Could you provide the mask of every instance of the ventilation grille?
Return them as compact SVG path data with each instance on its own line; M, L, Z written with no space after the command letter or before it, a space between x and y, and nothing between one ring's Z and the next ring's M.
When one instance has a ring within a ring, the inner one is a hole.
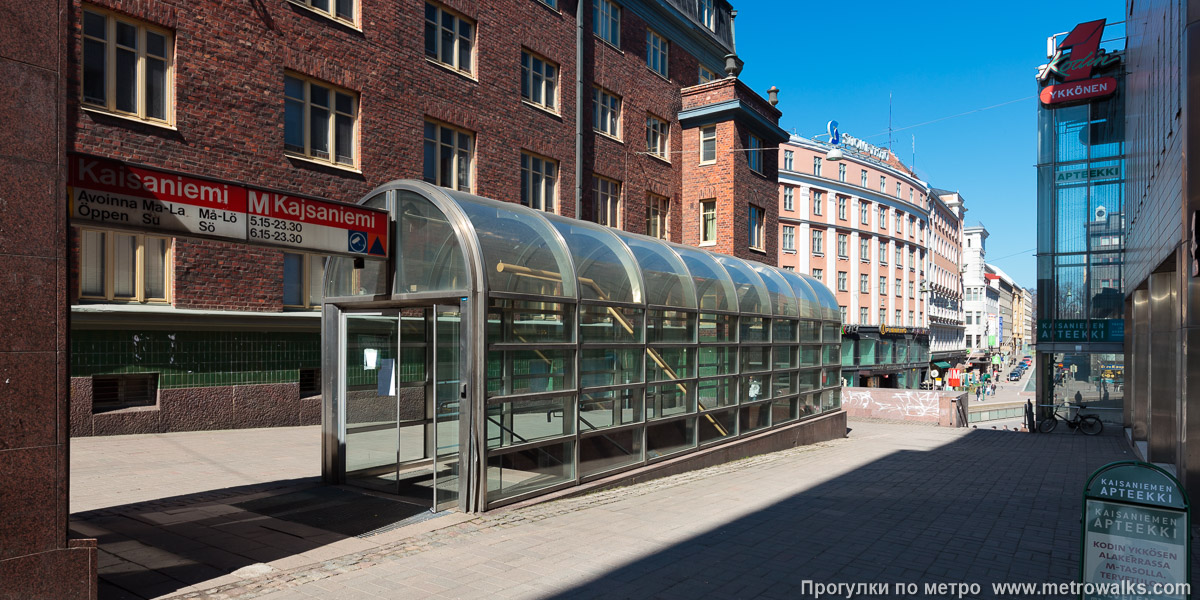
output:
M139 374L97 375L92 377L93 413L100 413L132 407L156 405L158 373L140 373Z

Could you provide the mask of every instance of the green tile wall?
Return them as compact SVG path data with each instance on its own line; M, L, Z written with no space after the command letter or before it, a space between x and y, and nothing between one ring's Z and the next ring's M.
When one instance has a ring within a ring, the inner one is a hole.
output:
M84 377L99 374L159 372L159 388L174 388L298 382L300 368L320 368L320 336L318 332L149 331L127 330L105 331L77 330L71 332L71 377Z

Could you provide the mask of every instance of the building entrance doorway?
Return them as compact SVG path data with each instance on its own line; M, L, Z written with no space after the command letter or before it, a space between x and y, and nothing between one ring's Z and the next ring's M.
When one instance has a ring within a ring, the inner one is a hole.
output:
M457 507L459 492L460 403L462 399L461 347L462 315L458 304L433 304L377 311L344 313L341 371L339 396L345 400L345 453L346 483L393 494L411 502L428 504L437 510Z

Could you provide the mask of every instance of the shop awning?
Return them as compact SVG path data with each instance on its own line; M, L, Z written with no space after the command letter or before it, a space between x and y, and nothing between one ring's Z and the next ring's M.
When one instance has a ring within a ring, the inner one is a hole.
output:
M943 369L947 369L951 367L951 363L944 361L938 361L933 363L936 368Z

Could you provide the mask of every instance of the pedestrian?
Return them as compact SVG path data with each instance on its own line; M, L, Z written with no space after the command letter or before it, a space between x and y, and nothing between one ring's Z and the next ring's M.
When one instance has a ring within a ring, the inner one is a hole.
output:
M982 386L978 386L977 388L976 386L976 392L977 402L982 402L982 398L983 388Z

